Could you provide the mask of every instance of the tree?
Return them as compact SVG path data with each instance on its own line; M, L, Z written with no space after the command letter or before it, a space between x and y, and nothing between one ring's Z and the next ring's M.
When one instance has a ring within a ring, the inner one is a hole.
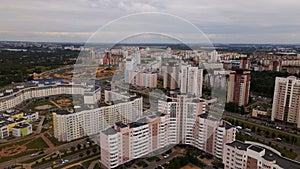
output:
M86 152L87 156L89 156L91 152L92 151L88 150Z
M286 136L286 142L290 142L290 137L288 136Z
M272 137L273 139L277 136L276 135L273 131L272 133Z
M261 130L259 126L257 129L257 133L260 134Z
M71 148L72 153L73 152L74 152L76 148L73 146Z
M252 132L256 132L256 127L254 125L252 128Z
M78 150L80 150L82 146L81 144L78 144L77 147Z
M270 133L268 130L266 131L265 132L266 137L269 137Z
M93 153L97 153L97 148L93 148L92 151Z
M80 152L79 157L83 157L83 153L81 153Z

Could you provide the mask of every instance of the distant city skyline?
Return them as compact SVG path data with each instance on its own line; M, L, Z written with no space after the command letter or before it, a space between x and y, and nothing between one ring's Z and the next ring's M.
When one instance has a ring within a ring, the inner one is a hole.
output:
M130 14L134 14L140 12L160 12L167 13L181 17L188 20L202 30L213 43L299 43L300 35L300 12L299 10L300 4L297 0L277 1L268 0L262 1L255 0L251 1L239 1L203 0L199 1L193 0L183 2L181 1L166 1L150 0L146 1L130 0L113 1L103 0L87 0L61 1L55 0L50 2L33 0L23 1L11 1L5 0L1 2L0 11L0 31L1 41L28 41L51 42L86 42L91 35L101 27L111 21ZM142 20L137 20L134 24L139 24Z

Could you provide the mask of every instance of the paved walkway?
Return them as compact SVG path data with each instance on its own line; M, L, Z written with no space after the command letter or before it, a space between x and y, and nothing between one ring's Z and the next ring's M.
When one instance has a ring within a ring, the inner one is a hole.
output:
M41 137L46 143L49 147L46 151L49 152L51 152L55 147L53 143L45 136L45 133L41 134Z
M54 101L50 100L50 102L60 109L63 108L59 105Z
M98 162L99 158L98 159L92 162L91 163L88 168L89 169L93 169Z
M45 116L40 116L41 118L40 123L39 121L38 127L35 132L37 134L41 133L42 127L43 127L43 123L45 118Z

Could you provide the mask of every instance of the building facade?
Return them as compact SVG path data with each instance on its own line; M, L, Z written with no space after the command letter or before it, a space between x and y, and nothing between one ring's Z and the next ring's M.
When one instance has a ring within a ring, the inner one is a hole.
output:
M250 71L240 69L230 72L228 79L227 101L228 102L233 102L241 106L248 104L249 100L250 86Z
M85 88L81 85L46 85L44 86L40 86L27 88L20 90L19 91L15 93L11 93L10 95L6 96L0 97L0 111L4 111L13 108L18 105L28 100L52 96L65 94L70 95L74 94L75 95L84 95Z
M97 134L108 126L112 125L117 121L121 121L125 123L136 120L142 116L142 98L134 97L125 102L116 100L107 104L103 105L99 105L99 108L87 110L80 111L73 113L62 111L53 112L53 118L54 136L60 141L70 141L87 136Z
M276 77L274 93L272 110L271 119L272 121L277 120L284 121L292 124L296 124L299 129L300 127L300 116L299 118L300 112L299 104L300 96L300 80L293 76L289 76L291 77L284 78L280 77Z
M159 112L153 115L137 120L136 122L126 123L117 122L112 126L101 132L100 137L101 158L100 161L103 168L114 168L127 162L161 150L166 151L163 149L173 145L180 144L185 144L190 145L213 155L218 158L222 158L224 144L235 140L235 127L224 121L221 121L205 113L205 102L185 95L181 95L176 98L166 101L159 101Z
M198 67L194 67L189 65L181 65L179 76L180 82L180 90L182 94L191 94L196 96L197 97L201 97L202 95L203 76L203 69L199 69Z

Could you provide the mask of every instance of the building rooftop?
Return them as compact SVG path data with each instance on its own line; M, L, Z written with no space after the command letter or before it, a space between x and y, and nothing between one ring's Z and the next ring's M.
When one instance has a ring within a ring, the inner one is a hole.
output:
M248 144L237 140L230 143L225 144L235 148L239 148L238 149L246 151L249 146L251 146L251 144Z
M300 169L300 163L287 158L283 157L275 152L265 147L262 147L260 146L247 143L245 143L237 140L226 144L227 145L238 148L238 149L246 151L247 149L248 148L259 153L260 152L264 150L265 150L265 154L261 157L268 161L274 162L278 165L283 168L287 168Z
M140 122L144 120L142 119L141 119L136 122L129 123L130 128L134 128L142 126L148 123L142 122Z
M118 122L116 122L115 125L121 128L123 128L127 127L127 125L120 121Z
M25 120L24 118L19 118L14 120L16 121L14 122L21 122Z
M31 115L37 113L33 111L31 111L24 113L25 117L27 115Z
M103 131L102 132L107 135L112 135L117 133L117 132L114 128L110 127L105 130Z
M25 124L27 123L23 124L19 124L13 127L14 128L15 128L19 129L24 128L29 126L29 124Z
M261 153L264 149L258 146L254 145L253 145L248 148L259 153L260 151Z
M279 155L268 149L265 149L265 153L264 156L262 156L265 160L270 161L275 161L273 160L277 161L275 163L281 167L283 168L300 169L300 163L296 161L294 161L290 159L288 159Z

